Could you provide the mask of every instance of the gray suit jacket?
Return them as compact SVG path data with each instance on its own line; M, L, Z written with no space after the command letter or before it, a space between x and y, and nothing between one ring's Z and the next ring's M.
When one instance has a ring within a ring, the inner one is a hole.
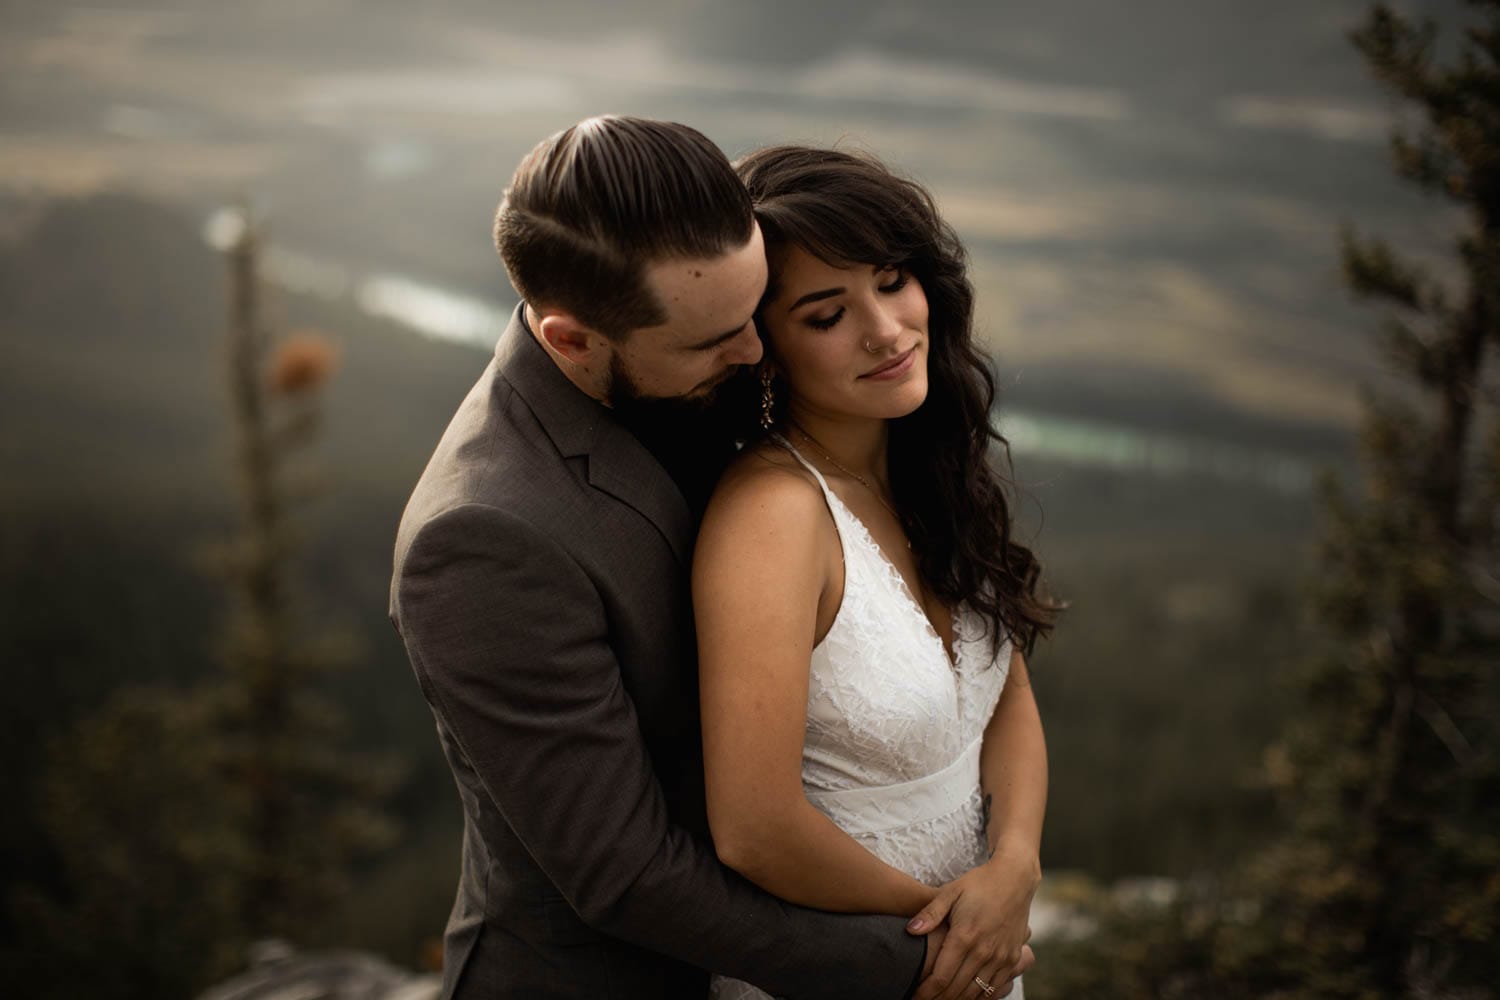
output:
M570 384L516 315L501 339L494 358L453 419L410 500L398 532L390 611L436 721L465 814L462 873L445 940L444 998L668 998L704 996L709 969L754 982L777 996L879 1000L907 995L924 951L896 917L833 915L796 907L769 896L718 863L707 836L688 570L696 525L679 491L653 456L599 404Z

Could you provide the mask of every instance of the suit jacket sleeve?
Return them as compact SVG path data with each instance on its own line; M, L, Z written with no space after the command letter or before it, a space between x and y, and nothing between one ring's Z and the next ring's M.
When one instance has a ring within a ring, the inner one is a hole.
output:
M494 805L584 922L615 937L748 982L783 997L903 998L922 959L925 942L906 934L901 917L834 915L793 906L766 894L720 864L709 845L672 825L609 640L604 607L590 579L559 545L524 521L492 506L469 504L445 512L424 524L406 553L397 589L398 622L424 691L480 777Z

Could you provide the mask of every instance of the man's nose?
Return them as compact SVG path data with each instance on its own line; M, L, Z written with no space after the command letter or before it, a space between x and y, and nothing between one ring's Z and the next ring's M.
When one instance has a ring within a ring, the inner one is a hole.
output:
M741 334L728 342L724 360L731 364L750 365L758 363L763 355L763 347L752 323Z

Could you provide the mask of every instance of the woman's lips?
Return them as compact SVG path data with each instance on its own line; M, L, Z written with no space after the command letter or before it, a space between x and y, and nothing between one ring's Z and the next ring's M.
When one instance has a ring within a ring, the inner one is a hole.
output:
M881 380L887 380L901 377L909 371L914 363L916 347L912 346L908 351L889 362L861 376L860 379Z

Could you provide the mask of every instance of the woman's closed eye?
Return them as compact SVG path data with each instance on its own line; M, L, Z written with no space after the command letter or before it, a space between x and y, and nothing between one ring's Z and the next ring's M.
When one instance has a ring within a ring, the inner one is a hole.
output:
M897 267L891 267L884 270L882 274L889 272L893 275L892 279L885 283L877 286L878 290L885 294L894 294L904 289L910 280L910 273L903 268Z
M903 290L911 280L911 274L904 268L897 264L875 270L876 289L880 294L893 295ZM827 316L813 316L805 320L808 326L818 330L828 330L838 324L845 315L846 309L843 305Z
M834 326L842 319L846 311L845 307L841 306L832 314L825 317L811 317L807 319L808 325L816 329L823 330L831 329Z

